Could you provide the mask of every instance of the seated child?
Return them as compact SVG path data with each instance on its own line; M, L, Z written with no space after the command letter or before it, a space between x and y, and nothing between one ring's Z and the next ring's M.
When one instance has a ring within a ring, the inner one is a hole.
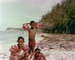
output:
M20 38L19 36L17 42L19 43L16 45L12 45L10 49L9 50L11 53L9 60L22 60L25 56L25 60L28 60L28 53L29 47L25 44L24 43L24 38L20 36Z
M34 52L33 55L31 59L32 60L46 60L44 55L40 52L40 49L36 48L35 50L35 54Z

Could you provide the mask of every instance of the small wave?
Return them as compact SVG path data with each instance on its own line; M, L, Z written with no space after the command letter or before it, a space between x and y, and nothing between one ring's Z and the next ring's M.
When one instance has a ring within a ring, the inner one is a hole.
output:
M5 53L0 53L0 58L3 59L9 58L9 56Z

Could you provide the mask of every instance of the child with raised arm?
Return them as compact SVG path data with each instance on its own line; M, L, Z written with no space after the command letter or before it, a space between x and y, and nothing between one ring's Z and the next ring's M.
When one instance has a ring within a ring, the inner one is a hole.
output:
M31 28L29 30L28 28L29 36L29 46L30 48L29 53L33 52L32 53L34 52L35 44L35 40L36 30L35 25L35 21L31 21L30 24Z
M32 21L29 23L25 23L24 23L22 28L25 30L28 30L29 36L29 46L30 48L29 53L33 52L32 53L35 51L34 50L36 44L35 41L36 29L40 29L41 27L41 23L39 22ZM30 24L31 28L30 29L28 25L29 25Z
M28 53L29 47L25 44L24 43L24 38L21 36L17 38L19 39L17 40L18 44L16 45L12 45L10 49L9 50L11 53L9 60L22 60L24 58L26 60L28 60Z

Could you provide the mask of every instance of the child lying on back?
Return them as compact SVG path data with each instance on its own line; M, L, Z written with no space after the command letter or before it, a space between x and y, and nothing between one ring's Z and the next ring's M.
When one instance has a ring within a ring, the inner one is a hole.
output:
M28 46L24 44L24 38L20 36L20 38L19 36L17 42L19 43L16 45L12 45L10 49L9 50L11 53L9 60L22 60L24 58L26 60L28 60L28 53L29 47Z

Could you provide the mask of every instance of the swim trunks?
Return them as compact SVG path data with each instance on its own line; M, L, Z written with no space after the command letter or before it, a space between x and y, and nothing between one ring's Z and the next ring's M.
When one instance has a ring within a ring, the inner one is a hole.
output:
M30 42L29 40L29 47L35 47L35 40L31 40Z

